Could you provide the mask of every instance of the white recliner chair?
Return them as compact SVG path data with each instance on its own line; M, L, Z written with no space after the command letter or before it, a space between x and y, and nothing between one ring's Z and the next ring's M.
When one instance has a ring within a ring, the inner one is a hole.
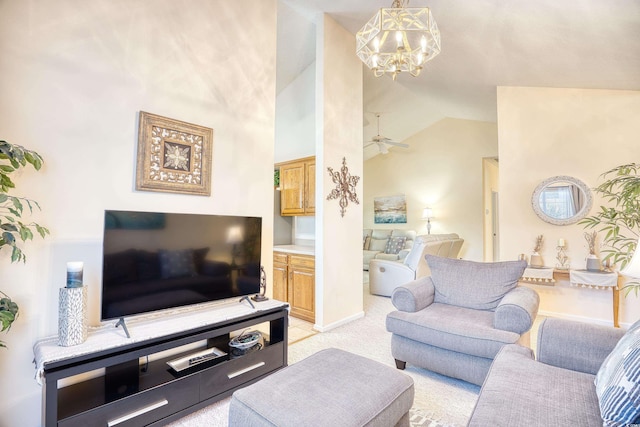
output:
M452 234L444 240L430 240L428 236L418 236L410 252L405 259L401 262L378 259L371 260L369 266L369 277L370 293L375 295L390 296L395 288L422 277L430 275L429 267L425 259L425 255L429 254L449 258L457 258L460 252L464 239L459 238L457 234Z

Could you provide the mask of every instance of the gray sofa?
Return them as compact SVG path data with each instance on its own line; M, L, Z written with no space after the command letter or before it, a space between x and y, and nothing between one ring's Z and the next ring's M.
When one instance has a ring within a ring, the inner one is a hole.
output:
M366 272L369 268L369 262L373 259L382 259L396 261L403 261L410 251L416 237L416 232L413 230L391 229L363 229L363 268Z
M537 361L530 349L517 345L505 345L495 359L480 392L477 402L468 424L469 427L504 426L515 427L588 426L627 426L640 422L640 403L637 397L640 380L640 321L631 327L628 332L615 328L550 318L544 320L539 327L537 346Z
M441 234L431 234L416 236L416 232L412 230L392 229L363 229L363 270L368 271L371 260L379 260L396 261L402 263L411 251L418 236L423 242L440 241L448 241L460 238L456 233ZM397 248L397 243L402 243L402 248Z
M494 358L504 345L517 343L529 345L529 331L537 314L539 303L539 295L530 288L518 287L517 283L526 266L526 261L516 261L484 263L425 255L432 274L396 288L392 294L392 302L397 310L389 313L386 319L386 328L391 334L391 352L399 369L403 369L407 363L448 376L458 378L478 385L482 384Z

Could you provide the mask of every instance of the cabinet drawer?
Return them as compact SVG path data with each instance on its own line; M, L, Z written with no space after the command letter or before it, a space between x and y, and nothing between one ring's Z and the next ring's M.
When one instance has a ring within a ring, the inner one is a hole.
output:
M199 402L199 375L192 375L158 387L112 402L100 407L59 421L58 427L79 427L94 426L117 427L131 427L144 426L161 419Z
M299 267L314 268L315 266L315 258L313 257L301 255L290 255L290 265L295 267Z
M288 260L287 259L287 254L279 252L274 252L274 256L273 254L274 259L274 263L280 263L287 264Z
M226 391L242 385L252 380L284 366L284 355L283 342L279 342L271 345L262 350L231 360L212 369L201 373L200 394L201 401Z

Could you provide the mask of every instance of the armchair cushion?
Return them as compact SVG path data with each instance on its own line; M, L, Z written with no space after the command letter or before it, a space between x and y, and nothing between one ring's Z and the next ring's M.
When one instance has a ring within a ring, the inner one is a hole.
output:
M425 255L428 264L431 271L431 275L435 289L435 302L447 304L479 310L491 310L496 308L506 293L517 286L518 280L522 275L527 264L524 260L486 263L439 257L431 255Z
M493 327L493 312L484 310L477 310L445 304L433 303L428 308L415 312L394 311L388 314L386 320L386 327L388 331L420 343L446 350L487 359L493 359L500 349L506 344L512 344L518 342L520 336L512 332L500 330Z
M538 311L539 305L539 296L534 290L524 287L517 287L506 294L502 299L495 310L494 323L495 328L522 334L528 331L532 326Z
M600 368L596 376L595 383L601 414L604 421L603 426L608 427L626 426L636 422L640 416L640 321L638 321L626 332L606 359Z

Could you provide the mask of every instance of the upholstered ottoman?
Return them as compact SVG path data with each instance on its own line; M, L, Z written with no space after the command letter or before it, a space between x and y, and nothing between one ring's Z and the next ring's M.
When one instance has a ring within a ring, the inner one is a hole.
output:
M413 403L414 395L413 379L396 369L348 352L336 349L326 349L233 393L229 410L229 426L238 427L276 426L280 427L323 426L332 427L381 426L409 426L409 411Z

